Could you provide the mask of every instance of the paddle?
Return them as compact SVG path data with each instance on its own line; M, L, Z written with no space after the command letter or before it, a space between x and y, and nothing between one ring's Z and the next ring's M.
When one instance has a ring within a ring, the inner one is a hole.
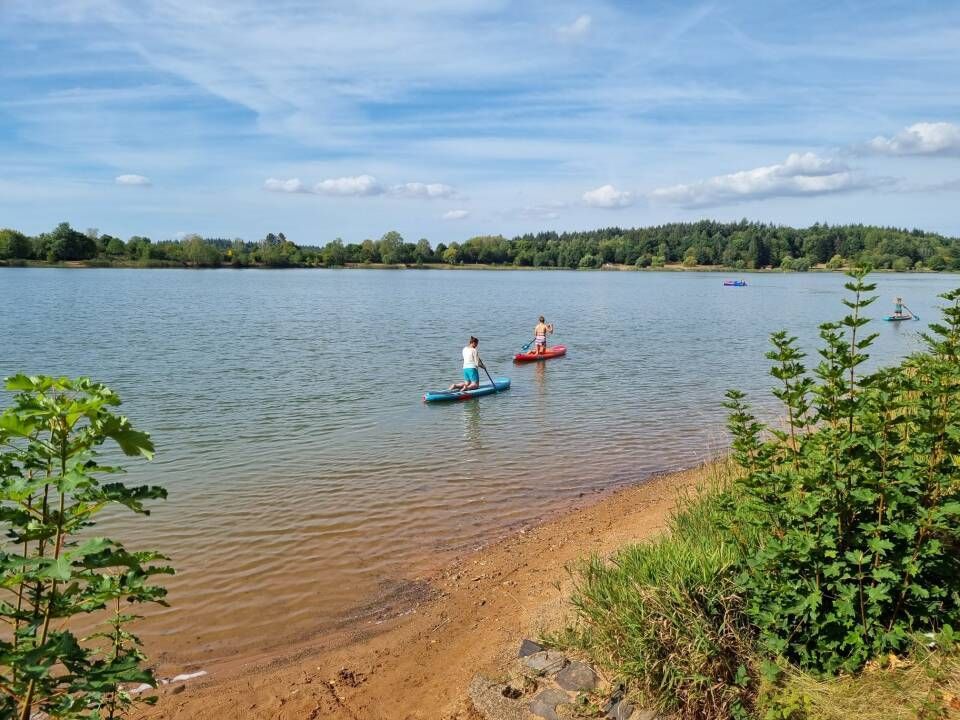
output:
M493 379L490 375L485 365L481 362L481 366L483 367L484 371L491 383L493 387L495 392L499 392L499 389Z
M521 353L525 353L531 345L535 342L535 338L529 342L521 348Z
M919 321L920 317L916 314L908 307L905 304L901 303L902 306L910 313L914 320Z

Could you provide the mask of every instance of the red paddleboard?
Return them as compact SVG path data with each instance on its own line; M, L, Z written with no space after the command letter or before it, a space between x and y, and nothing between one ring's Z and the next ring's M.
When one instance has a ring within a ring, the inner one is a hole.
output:
M514 356L514 362L527 362L544 360L562 356L566 354L566 348L563 344L550 347L542 354L536 354L535 352L519 353Z

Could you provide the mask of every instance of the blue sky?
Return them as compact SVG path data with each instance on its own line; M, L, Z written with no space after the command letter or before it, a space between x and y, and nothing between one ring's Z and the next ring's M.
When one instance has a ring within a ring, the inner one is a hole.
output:
M642 225L707 217L805 225L818 221L888 224L960 233L960 2L780 2L612 2L435 0L334 2L171 0L70 0L66 2L0 1L0 223L35 234L63 220L123 236L145 233L158 240L187 232L252 239L280 230L300 244L322 244L339 235L349 243L397 229L409 240L460 241L474 234Z

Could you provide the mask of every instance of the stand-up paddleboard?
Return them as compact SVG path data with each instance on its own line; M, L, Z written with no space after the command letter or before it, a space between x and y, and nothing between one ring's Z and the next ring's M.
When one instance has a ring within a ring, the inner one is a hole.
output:
M566 347L563 345L556 345L548 348L544 353L538 354L534 352L519 353L514 356L514 362L524 362L539 361L562 356L566 354Z
M509 378L502 377L494 379L494 385L487 383L479 385L479 387L475 389L464 391L429 391L424 394L423 398L424 402L460 401L491 394L509 389L511 382Z
M917 319L913 316L887 316L883 319L886 321L896 322L903 321L907 321Z
M733 287L743 287L747 286L747 282L745 280L741 280L725 280L723 283L724 286Z

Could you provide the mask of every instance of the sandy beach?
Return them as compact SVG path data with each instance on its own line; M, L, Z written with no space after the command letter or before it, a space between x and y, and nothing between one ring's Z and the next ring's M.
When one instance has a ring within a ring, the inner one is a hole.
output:
M535 637L540 629L556 628L565 616L572 581L569 569L578 559L591 553L608 554L628 542L648 538L662 530L679 493L698 484L709 475L710 466L661 476L574 507L560 515L463 556L429 577L414 579L403 601L384 611L385 619L313 639L277 655L215 667L206 678L165 686L157 706L142 716L167 720L245 718L367 720L463 720L476 717L465 692L475 672L494 674L514 655L522 637Z

